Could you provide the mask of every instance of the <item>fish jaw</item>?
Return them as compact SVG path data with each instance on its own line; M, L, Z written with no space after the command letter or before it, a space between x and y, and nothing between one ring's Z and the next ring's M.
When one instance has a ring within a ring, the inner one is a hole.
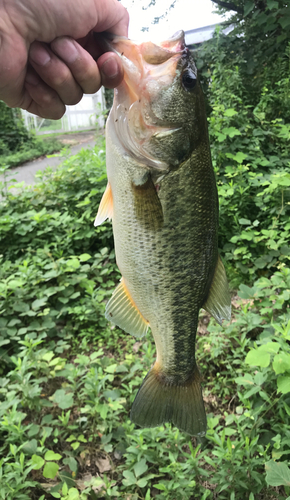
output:
M153 103L158 101L160 95L165 89L169 88L180 75L178 68L179 61L189 50L185 47L184 34L181 30L172 38L159 44L145 42L138 44L124 37L113 37L107 44L107 49L115 52L122 60L124 71L124 80L115 90L114 102L110 118L114 122L117 136L125 151L140 163L161 171L167 171L170 167L167 161L155 156L150 145L150 141L174 134L181 130L181 125L165 121L154 113Z

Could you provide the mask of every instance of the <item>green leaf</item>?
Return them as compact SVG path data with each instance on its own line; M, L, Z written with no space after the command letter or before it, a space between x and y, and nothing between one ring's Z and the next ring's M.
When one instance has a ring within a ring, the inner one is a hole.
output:
M91 256L89 254L85 253L83 255L82 253L79 257L79 259L81 262L85 262L89 260L90 258L91 260Z
M268 256L262 256L260 257L254 261L254 264L257 268L262 269L266 266L269 262Z
M254 387L245 393L244 396L247 399L251 397L251 396L259 392L260 392L261 388L258 386L256 386Z
M290 375L285 375L287 376L279 376L277 380L277 384L278 392L280 392L283 394L290 392Z
M259 350L264 351L270 353L276 353L279 351L280 347L279 343L277 342L268 342L264 344L262 344L259 348Z
M251 221L247 219L241 218L240 220L239 218L239 223L242 225L251 225Z
M235 382L241 385L254 385L254 381L252 375L249 374L245 374L243 377L239 377L235 378Z
M12 289L21 288L23 285L24 284L23 281L17 280L10 280L7 285L8 288Z
M78 466L77 462L74 457L69 457L64 459L63 458L63 463L69 466L69 467L71 471L76 473L77 471Z
M49 351L45 353L42 357L42 359L48 362L50 362L54 355L55 354L51 351Z
M41 468L45 463L45 460L41 457L37 455L32 455L31 460L33 465L33 469L37 470Z
M150 489L148 489L146 493L145 500L151 500Z
M80 498L80 496L78 490L75 488L70 488L68 491L68 500L79 500Z
M245 1L244 12L244 16L246 17L253 9L255 5L255 2L251 1L247 1L246 3Z
M141 478L141 479L137 481L137 485L141 488L143 488L147 485L148 481L149 480L145 477L146 478Z
M231 138L238 135L241 135L241 133L237 128L233 127L226 127L222 129L222 133L229 136Z
M59 390L57 390L54 394L54 401L58 404L61 409L66 409L72 406L74 401L73 398L73 394L71 393L66 393L65 390L61 389Z
M219 142L223 142L226 138L226 135L218 132L216 134Z
M273 8L278 9L279 5L277 1L273 0L267 0L267 5L270 10L275 9Z
M275 356L273 362L273 368L276 374L286 373L284 372L289 371L290 371L290 354L283 352L281 352Z
M236 113L237 115L237 110L236 112L233 108L229 108L225 110L224 115L225 116L231 117L235 115Z
M114 373L116 371L117 365L118 364L113 364L109 366L104 370L108 373Z
M275 462L271 460L265 464L266 476L266 481L268 485L273 486L290 486L290 470L286 463L282 462Z
M74 268L75 269L76 269L81 266L80 265L79 260L76 258L72 258L67 261L67 266L70 266Z
M33 455L36 453L37 449L37 441L36 439L32 439L32 440L25 443L22 448L23 452L28 455Z
M255 287L253 287L251 288L246 285L242 284L239 286L239 290L238 294L240 298L245 299L252 298L256 292L257 291Z
M67 495L68 491L68 486L66 482L65 481L62 487L62 493L63 495Z
M62 458L62 455L59 454L54 452L55 451L49 450L45 453L44 459L45 457L45 460L58 460Z
M142 475L143 473L147 471L148 467L145 459L142 459L134 465L134 470L136 477L138 477Z
M270 354L266 352L259 349L253 349L248 353L246 357L245 362L252 366L256 366L265 367L269 366L270 362Z
M42 307L46 304L47 300L47 298L45 297L43 298L34 300L31 305L32 309L37 310L41 307Z
M157 484L152 485L155 487L153 488L155 488L162 491L165 491L166 489L165 485L161 484L163 483L159 483Z
M283 29L287 27L289 24L290 26L290 17L289 15L287 16L280 17L278 22L279 22Z
M125 480L123 480L123 484L126 486L130 486L131 485L136 484L136 478L133 473L132 471L126 470L124 472L123 470L123 475L125 478Z
M247 155L241 152L237 152L236 155L232 156L232 157L236 162L240 164L244 162L243 161L247 158Z
M50 479L54 479L59 469L59 465L53 462L47 462L43 470L43 476L46 478Z

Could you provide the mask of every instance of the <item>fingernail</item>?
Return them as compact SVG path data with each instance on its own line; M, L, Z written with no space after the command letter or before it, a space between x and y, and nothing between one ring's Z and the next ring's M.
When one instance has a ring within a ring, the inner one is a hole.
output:
M100 68L102 73L108 78L115 78L119 73L119 67L117 62L115 58L113 57L111 57L107 59Z
M74 44L70 39L62 37L55 40L51 45L53 49L54 52L62 58L65 62L70 63L74 63L75 61L79 56L78 50Z
M26 83L30 84L35 86L38 85L39 81L39 79L35 74L31 73L27 73L25 80Z
M45 49L43 45L37 43L37 44L31 46L30 53L29 51L29 56L32 60L35 63L40 66L45 66L50 60L51 59L49 54L47 50Z

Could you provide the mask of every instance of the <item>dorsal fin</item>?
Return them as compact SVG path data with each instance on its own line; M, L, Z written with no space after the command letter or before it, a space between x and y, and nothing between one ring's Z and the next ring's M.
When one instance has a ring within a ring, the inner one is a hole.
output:
M94 224L94 226L98 226L100 225L108 218L109 220L112 219L113 213L113 199L111 187L109 183L109 181L106 188L106 189L102 197Z
M213 316L220 325L222 325L222 320L224 319L230 322L231 314L231 297L229 291L228 283L224 266L219 255L214 275L210 289L208 297L205 303L202 307Z
M123 278L122 278L120 283L115 290L111 298L107 304L105 316L109 320L127 332L137 337L141 337L146 334L149 324L139 311L130 295Z

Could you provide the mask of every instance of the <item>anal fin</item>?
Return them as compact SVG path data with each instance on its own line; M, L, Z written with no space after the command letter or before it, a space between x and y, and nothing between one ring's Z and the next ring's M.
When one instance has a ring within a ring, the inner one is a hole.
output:
M208 297L205 303L202 307L213 316L220 325L222 325L222 320L224 319L230 322L231 314L231 298L229 290L228 283L224 266L219 255L214 275L210 289Z
M98 226L102 224L106 219L112 219L113 211L113 199L111 187L109 183L108 183L105 191L102 197L94 224L94 226Z
M122 278L120 283L115 290L111 298L107 304L105 316L109 320L125 331L137 337L141 337L146 334L149 324L139 311L130 295L123 278Z

